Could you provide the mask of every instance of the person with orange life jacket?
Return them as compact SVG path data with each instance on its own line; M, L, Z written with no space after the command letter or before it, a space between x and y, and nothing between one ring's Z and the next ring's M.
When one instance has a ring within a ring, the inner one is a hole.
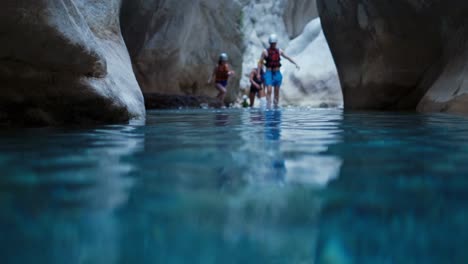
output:
M279 90L281 86L282 82L282 75L280 71L281 66L281 57L285 58L295 65L298 70L300 69L297 63L291 58L285 54L283 50L277 48L278 37L273 33L269 38L270 47L262 52L259 64L257 71L257 78L260 78L261 74L260 69L260 62L265 61L267 70L264 75L265 85L267 89L267 100L268 106L271 106L271 99L272 89L274 86L274 104L277 108L279 101Z
M214 79L215 81L215 87L219 92L216 98L220 100L220 101L224 103L224 100L227 90L228 79L236 73L232 69L231 71L228 62L228 55L225 53L221 53L219 57L218 65L214 67L213 73L209 80L208 79L208 84L211 84Z

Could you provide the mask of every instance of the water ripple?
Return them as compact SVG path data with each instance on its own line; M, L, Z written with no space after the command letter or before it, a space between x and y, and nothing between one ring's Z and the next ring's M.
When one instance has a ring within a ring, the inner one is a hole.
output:
M464 263L468 257L464 250L468 235L465 223L468 219L468 165L468 118L441 114L427 115L408 113L344 112L340 109L289 108L269 111L237 109L149 111L145 124L138 123L82 129L52 129L6 130L0 132L0 254L6 257L6 263L87 263L221 263L327 263L332 260L353 263Z

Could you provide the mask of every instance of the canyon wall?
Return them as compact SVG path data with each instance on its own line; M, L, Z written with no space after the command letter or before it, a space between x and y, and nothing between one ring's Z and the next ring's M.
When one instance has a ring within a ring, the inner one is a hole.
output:
M217 92L213 85L208 85L207 82L216 64L220 53L225 52L229 55L231 64L237 75L229 81L227 101L232 101L237 97L239 76L241 72L241 59L243 50L242 41L242 33L239 27L242 18L241 5L238 1L228 0L195 0L183 1L161 0L127 0L123 2L121 17L123 34L133 61L134 69L143 92L176 95L202 95L215 96Z
M344 96L345 109L382 110L419 110L425 112L440 111L445 112L468 113L466 77L467 73L468 27L467 18L468 3L461 1L425 1L403 0L388 2L374 2L359 0L318 0L318 7L325 33L338 69Z
M75 125L126 121L132 118L143 118L145 114L142 94L132 70L129 56L120 32L119 13L121 4L119 0L103 1L79 0L26 0L24 1L7 1L0 10L0 123L18 125Z

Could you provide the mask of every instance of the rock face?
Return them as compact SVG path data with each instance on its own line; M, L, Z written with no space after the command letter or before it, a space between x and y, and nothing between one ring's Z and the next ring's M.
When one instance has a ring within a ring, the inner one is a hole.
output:
M297 71L294 65L284 59L282 70L284 81L281 90L281 98L280 103L284 105L313 106L317 107L321 105L333 106L342 105L342 95L336 68L327 43L322 32L320 21L316 16L315 1L297 1L287 0L275 1L262 0L258 1L250 1L244 8L244 21L243 30L246 49L244 54L243 75L240 86L248 91L250 84L248 76L260 57L261 51L268 46L268 36L272 33L276 33L279 38L279 46L301 66L301 70Z
M289 56L293 57L302 69L298 71L295 66L289 63L284 63L284 68L283 73L285 77L283 84L283 104L304 106L323 107L336 107L341 106L343 101L341 89L335 65L333 61L331 53L321 27L320 19L313 19L306 27L301 35L292 40L285 51Z
M316 2L316 0L288 0L283 15L283 19L285 23L286 29L290 38L292 39L298 37L302 32L305 26L313 19L318 17L318 12Z
M121 16L123 34L129 49L133 62L134 69L143 92L148 93L158 93L176 95L203 95L214 96L217 92L213 86L206 83L218 59L218 55L222 52L227 52L230 58L230 62L237 74L236 78L231 79L228 91L227 101L231 101L237 96L239 76L241 72L242 46L242 35L240 29L240 23L242 19L241 5L238 1L228 0L184 0L180 1L158 0L124 0Z
M118 16L120 5L119 0L103 1L79 0L26 0L24 1L6 1L0 10L0 90L2 94L0 98L0 122L29 125L51 125L114 122L126 121L130 118L143 116L145 111L142 95L131 68L130 60L121 36Z
M467 79L468 21L466 14L468 10L468 2L458 1L424 1L400 0L386 3L358 0L318 0L318 6L323 26L337 66L343 90L345 108L351 109L402 110L441 111L468 113Z

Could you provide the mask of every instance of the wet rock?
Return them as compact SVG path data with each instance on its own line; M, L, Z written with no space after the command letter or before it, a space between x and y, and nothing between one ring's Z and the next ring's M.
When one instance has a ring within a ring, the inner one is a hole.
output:
M206 96L190 96L176 95L172 95L153 93L144 93L145 100L145 104L147 109L169 109L192 108L220 108L224 106L222 102L214 98Z
M132 70L128 53L120 33L119 14L120 0L101 1L81 0L26 0L24 1L6 1L0 10L0 90L2 95L0 99L0 113L2 123L26 125L52 125L92 123L123 122L133 117L143 117L145 111L141 92Z
M389 2L381 2L357 0L318 0L318 7L325 33L329 42L338 69L343 91L345 108L351 109L400 110L441 111L468 113L466 77L468 72L466 65L468 57L468 18L465 14L468 10L468 3L461 1L419 1L401 0Z
M326 103L322 103L318 106L321 108L329 108L330 106Z
M237 85L241 72L242 48L242 35L240 28L242 17L241 6L238 1L226 0L208 0L194 1L190 0L174 1L150 0L124 0L121 17L123 34L130 52L137 77L144 93L158 93L162 94L215 96L217 92L212 85L206 85L208 79L211 74L221 52L227 52L230 58L230 62L237 74L235 78L231 79L228 89L227 101L233 101L236 97L239 90Z

